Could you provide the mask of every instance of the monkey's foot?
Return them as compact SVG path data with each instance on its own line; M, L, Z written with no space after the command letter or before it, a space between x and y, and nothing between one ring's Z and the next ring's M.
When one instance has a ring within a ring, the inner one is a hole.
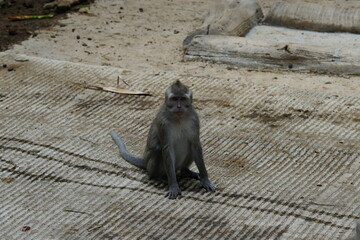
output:
M183 178L190 178L198 180L200 180L200 178L199 173L194 172L190 170L187 168L186 168L182 170L179 177L182 179Z
M177 196L181 195L181 192L178 186L174 187L169 187L169 192L164 196L167 197L170 199L176 199L177 197Z
M207 179L201 179L200 181L203 188L207 191L215 192L216 191L216 187Z

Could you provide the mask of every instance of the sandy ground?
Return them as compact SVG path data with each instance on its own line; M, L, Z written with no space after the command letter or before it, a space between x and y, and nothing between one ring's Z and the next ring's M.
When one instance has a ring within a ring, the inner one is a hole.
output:
M314 90L344 96L360 96L360 76L338 76L282 72L261 72L231 69L225 66L203 62L183 62L182 42L188 33L201 25L204 13L214 4L215 0L208 1L182 0L154 0L150 1L140 0L136 1L124 0L98 0L91 6L89 14L71 13L67 19L63 20L61 26L39 31L38 35L9 50L18 53L55 59L101 65L107 65L145 72L157 72L168 71L183 74L214 77L223 80L236 79L242 82L250 82L265 85L271 85L288 86L293 88ZM335 0L319 0L307 2L316 2L324 4L348 7L360 7L360 1L354 0L345 1ZM265 14L276 0L265 1L265 0L259 2ZM294 0L287 2L299 2Z

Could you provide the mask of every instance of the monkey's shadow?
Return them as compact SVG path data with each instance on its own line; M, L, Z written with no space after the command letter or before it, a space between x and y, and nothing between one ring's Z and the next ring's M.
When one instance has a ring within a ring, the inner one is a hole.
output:
M202 191L206 192L206 191L201 185L199 180L193 178L177 176L177 180L180 188L182 192L184 191L198 193L196 192ZM144 180L150 185L156 188L156 189L164 191L164 195L168 188L168 182L166 178L156 178L158 179L149 178L148 176L144 176ZM146 171L142 172L146 175Z

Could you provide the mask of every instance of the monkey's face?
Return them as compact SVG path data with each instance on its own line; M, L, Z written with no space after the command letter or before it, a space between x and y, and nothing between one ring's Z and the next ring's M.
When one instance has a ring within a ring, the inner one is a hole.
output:
M181 116L185 114L191 106L191 100L188 96L184 95L181 96L173 95L166 99L166 106L168 111L177 115L177 116Z
M191 107L192 101L192 91L189 89L178 80L174 83L166 90L165 95L165 103L167 112L177 117L180 117L184 115L188 112Z

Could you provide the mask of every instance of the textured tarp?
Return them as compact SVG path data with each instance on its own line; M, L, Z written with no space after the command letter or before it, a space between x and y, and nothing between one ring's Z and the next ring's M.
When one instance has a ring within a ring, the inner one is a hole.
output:
M355 220L360 217L360 99L278 87L269 87L240 83L236 80L222 81L214 78L186 76L169 73L138 73L110 67L93 66L24 56L0 54L0 92L0 226L1 240L38 239L229 239L343 239L351 235ZM201 134L205 158L210 178L219 190L214 194L199 189L199 183L194 180L180 182L183 196L175 201L164 197L167 187L160 183L149 181L145 173L122 160L109 134L110 130L116 130L126 141L129 151L138 156L142 154L149 125L163 99L163 90L177 78L192 88L202 125ZM92 85L115 86L119 76L119 86L149 92L155 96L130 96L91 89ZM23 232L23 226L29 226L30 230Z
M214 6L209 10L205 16L204 21L201 27L188 34L183 43L184 47L185 47L190 43L194 36L201 35L220 35L237 36L242 37L246 35L250 30L253 27L259 23L263 17L263 14L261 9L257 2L253 0L223 0L218 2L218 4Z

